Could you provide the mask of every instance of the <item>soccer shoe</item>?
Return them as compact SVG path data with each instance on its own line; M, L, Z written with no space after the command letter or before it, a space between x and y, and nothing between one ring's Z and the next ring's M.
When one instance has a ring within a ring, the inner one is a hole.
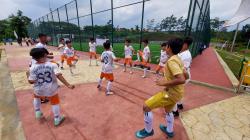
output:
M106 92L106 96L113 95L115 93L108 91Z
M154 130L152 130L149 134L145 129L145 128L141 130L140 130L135 133L136 137L140 139L143 139L147 137L155 135L154 134Z
M179 111L178 110L176 111L172 111L174 116L175 117L179 117Z
M66 119L64 118L66 117L62 116L58 118L55 118L54 121L54 126L58 126Z
M184 104L177 104L178 109L182 110L184 108L183 105Z
M43 113L40 111L36 111L35 114L36 119L41 119L43 117Z
M160 125L159 127L162 132L163 132L170 138L174 137L174 132L167 132L167 127L161 124Z

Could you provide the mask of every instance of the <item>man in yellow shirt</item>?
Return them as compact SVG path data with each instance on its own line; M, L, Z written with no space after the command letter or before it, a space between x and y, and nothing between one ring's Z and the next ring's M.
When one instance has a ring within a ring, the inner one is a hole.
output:
M166 126L164 125L160 125L160 129L169 137L173 137L174 135L173 129L174 121L174 117L172 111L173 108L178 101L183 97L184 91L184 85L187 75L185 71L184 66L181 60L177 55L181 50L183 44L183 40L179 38L175 38L168 41L167 46L165 50L169 57L168 61L166 62L164 79L156 81L156 85L164 87L164 89L145 101L145 103L143 107L145 128L136 132L136 137L139 138L145 138L153 135L154 131L152 127L153 126L152 122L153 118L152 110L158 108L164 108L166 113Z

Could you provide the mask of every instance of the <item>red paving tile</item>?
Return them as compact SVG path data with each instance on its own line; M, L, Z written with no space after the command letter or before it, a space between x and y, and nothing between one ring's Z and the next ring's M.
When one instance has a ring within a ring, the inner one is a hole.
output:
M101 92L96 89L96 83L81 84L76 86L76 89L72 90L61 87L58 92L60 94L62 111L66 116L67 118L62 126L55 128L53 125L53 118L49 104L43 104L42 109L46 117L42 122L38 122L34 117L32 102L32 90L16 91L17 100L23 126L26 137L29 140L38 139L55 139L66 140L70 139L101 140L131 140L135 139L134 134L135 131L143 127L143 120L142 105L144 101L162 88L155 85L154 80L155 78L153 74L149 74L149 78L141 79L142 71L135 71L132 75L122 72L122 68L119 68L114 71L115 77L115 81L113 85L113 89L116 95L108 97L104 95L105 81ZM225 99L233 96L233 94L220 91L213 89L190 84L188 84L185 89L185 96L184 100L185 110L189 110L197 107ZM166 139L164 135L160 131L158 127L160 123L165 123L163 110L159 109L154 111L154 121L155 135L147 139L156 140ZM174 140L188 140L186 132L180 120L176 118L175 125L175 131L176 135ZM26 67L25 61L9 60L9 65L12 69L17 70ZM83 58L87 58L85 53L79 53Z

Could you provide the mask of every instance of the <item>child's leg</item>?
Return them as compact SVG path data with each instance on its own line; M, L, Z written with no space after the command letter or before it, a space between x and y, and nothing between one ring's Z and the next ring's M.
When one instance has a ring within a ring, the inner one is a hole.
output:
M145 129L148 133L152 132L153 128L153 114L150 110L150 112L145 112L144 115L144 121Z
M95 53L96 66L98 66L97 54Z
M34 97L33 103L35 112L38 111L42 111L40 110L41 104L41 99L36 97Z
M56 126L60 125L63 121L64 120L64 116L61 116L60 112L60 108L59 104L60 102L58 94L55 95L51 97L49 97L52 107L52 111L54 115L54 125Z
M111 92L112 85L112 81L108 81L107 86L107 92Z
M145 66L144 68L143 72L144 70L144 75L141 77L145 78L147 75L147 68Z
M100 78L98 82L98 84L97 88L100 88L102 83L102 79L104 78L104 73L101 73Z
M114 93L111 92L112 84L113 80L114 81L113 73L108 74L106 75L106 79L109 80L107 86L107 90L106 94L109 95Z
M130 65L130 73L132 74L133 73L133 69L132 60L131 58L129 63Z
M125 61L127 61L125 57L124 64L124 71L125 73L127 69L126 66L127 62Z
M92 53L90 52L89 65L90 67L91 65L92 57Z
M166 114L165 118L167 127L166 131L169 133L173 133L174 121L174 116L172 112L171 111L167 113Z

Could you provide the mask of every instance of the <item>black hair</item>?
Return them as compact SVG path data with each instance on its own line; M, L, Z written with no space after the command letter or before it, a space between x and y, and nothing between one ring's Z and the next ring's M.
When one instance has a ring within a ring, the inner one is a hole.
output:
M67 40L66 43L67 44L71 43L71 40Z
M184 38L184 43L185 43L189 46L192 44L193 40L191 37L188 37Z
M36 60L44 57L44 56L49 54L48 50L44 48L33 48L32 50L31 48L30 55L31 57L32 55L32 58Z
M167 43L165 42L161 44L161 47L164 47L162 46L166 47L167 45Z
M92 37L91 36L90 41L94 41L94 38Z
M39 38L43 37L46 37L47 35L43 33L39 33L38 36Z
M147 44L149 43L148 39L143 39L145 40L141 41Z
M64 41L64 38L60 38L60 41Z
M106 50L110 49L110 43L111 42L107 41L103 43L103 45Z
M171 49L174 55L175 54L176 55L177 54L182 50L183 42L184 41L180 38L172 38L174 39L170 39L168 42L168 45Z
M129 39L125 39L125 42L131 43L131 40Z

